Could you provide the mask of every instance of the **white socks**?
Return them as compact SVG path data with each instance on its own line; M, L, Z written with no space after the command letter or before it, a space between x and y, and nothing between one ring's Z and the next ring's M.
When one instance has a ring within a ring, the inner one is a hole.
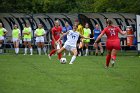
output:
M24 51L24 55L28 54L27 53L28 48L25 48ZM34 49L30 48L30 55L33 55L33 50Z
M88 49L86 49L86 54L85 54L87 57L88 53Z
M34 49L30 48L30 55L33 55L33 50Z
M38 48L38 52L40 56L41 54L41 48Z
M46 56L46 48L44 46L43 50Z
M27 54L27 48L24 49L24 54Z
M76 56L72 56L70 63L70 64L74 62L76 58Z
M18 54L19 52L19 48L15 48L15 53Z

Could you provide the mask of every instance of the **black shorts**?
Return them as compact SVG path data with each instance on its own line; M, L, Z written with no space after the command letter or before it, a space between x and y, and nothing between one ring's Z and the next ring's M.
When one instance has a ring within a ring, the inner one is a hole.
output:
M77 43L80 43L81 41L81 37L79 37Z

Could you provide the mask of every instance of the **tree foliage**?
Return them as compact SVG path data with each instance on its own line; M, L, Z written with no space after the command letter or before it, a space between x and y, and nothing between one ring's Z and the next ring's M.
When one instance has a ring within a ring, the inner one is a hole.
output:
M123 12L140 14L140 0L1 0L0 7L0 12L7 12L14 13L12 12L21 13L77 13L81 12L83 13L92 12L96 13L97 12Z

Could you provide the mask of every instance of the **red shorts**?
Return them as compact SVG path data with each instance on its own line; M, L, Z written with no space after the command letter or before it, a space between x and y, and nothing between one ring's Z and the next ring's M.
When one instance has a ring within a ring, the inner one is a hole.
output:
M120 44L120 39L116 39L114 40L107 40L106 42L106 46L107 50L112 50L113 49L120 50L121 49Z
M55 48L56 45L54 41L51 42L53 48ZM61 39L59 42L60 45L62 45Z

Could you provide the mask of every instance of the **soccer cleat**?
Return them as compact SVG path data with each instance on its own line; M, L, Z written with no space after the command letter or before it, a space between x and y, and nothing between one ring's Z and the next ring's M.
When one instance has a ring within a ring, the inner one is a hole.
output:
M105 66L105 69L108 69L108 66Z
M51 61L51 57L50 54L48 54L48 57Z
M32 55L34 54L29 54Z
M101 56L103 56L103 53L101 53Z
M25 53L24 55L26 55Z
M71 61L69 64L73 64Z

